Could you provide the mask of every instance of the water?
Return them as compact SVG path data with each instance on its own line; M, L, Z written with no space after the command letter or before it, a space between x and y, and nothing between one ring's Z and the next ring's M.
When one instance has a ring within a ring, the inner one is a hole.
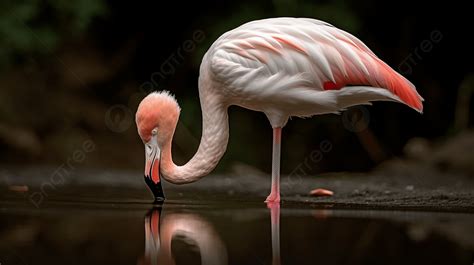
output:
M473 224L474 216L470 214L433 212L358 210L337 210L328 205L322 207L303 203L284 203L280 206L261 203L257 201L193 200L168 200L165 204L153 206L146 201L123 201L109 202L89 200L51 200L43 203L39 209L24 201L11 198L0 202L0 265L27 264L233 264L435 264L472 264L474 256Z
M151 205L152 198L141 175L135 172L76 170L60 182L55 177L56 168L21 168L0 172L0 265L107 264L406 264L474 264L474 182L468 179L454 178L432 178L392 177L380 175L366 175L320 178L282 178L282 201L281 207L262 203L269 191L270 177L249 174L211 175L193 184L177 186L166 183L164 189L167 199L164 205ZM316 198L306 195L314 187L324 187L337 191L333 197ZM406 185L415 185L409 190Z

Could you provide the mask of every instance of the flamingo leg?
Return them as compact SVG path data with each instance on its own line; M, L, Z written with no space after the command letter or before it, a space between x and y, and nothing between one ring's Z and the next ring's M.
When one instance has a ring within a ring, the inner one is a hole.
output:
M277 127L273 129L273 143L272 166L272 176L271 193L264 202L280 202L280 167L281 145L281 137L282 127Z

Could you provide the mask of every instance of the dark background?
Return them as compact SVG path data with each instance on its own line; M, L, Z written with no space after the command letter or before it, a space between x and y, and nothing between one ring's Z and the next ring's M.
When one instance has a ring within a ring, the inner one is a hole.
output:
M366 171L387 159L402 155L407 142L414 137L426 138L429 143L443 142L472 126L472 107L468 104L472 96L474 81L472 69L472 13L467 3L445 2L377 1L373 0L295 1L284 0L264 1L148 1L60 0L33 1L1 1L0 6L0 160L2 164L19 166L44 164L53 165L67 162L90 139L95 147L79 165L85 167L133 169L142 172L143 160L143 146L137 134L133 117L139 102L149 91L166 89L175 94L183 110L174 141L173 153L176 163L184 163L193 155L199 143L201 122L197 83L200 60L213 41L223 33L251 20L281 16L311 17L324 20L355 35L368 45L379 57L412 81L425 99L423 116L401 104L377 102L373 106L354 108L341 115L326 115L305 119L293 118L283 130L282 171L288 174L316 150L321 150L321 141L328 140L332 147L317 164L312 165L305 173L312 174L334 171ZM218 167L218 171L228 171L239 162L269 173L271 162L271 127L263 114L235 107L230 108L230 140L227 153ZM186 41L193 43L193 49L185 51L183 46ZM204 34L204 39L196 38L196 32Z

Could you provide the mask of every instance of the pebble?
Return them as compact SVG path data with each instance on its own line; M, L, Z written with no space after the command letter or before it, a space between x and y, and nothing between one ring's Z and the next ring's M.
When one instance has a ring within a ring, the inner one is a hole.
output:
M319 188L317 189L313 189L315 190L310 191L310 195L315 196L332 196L334 194L333 191L328 190Z
M9 185L9 190L16 192L27 192L29 190L28 186L24 185L11 185L10 187Z

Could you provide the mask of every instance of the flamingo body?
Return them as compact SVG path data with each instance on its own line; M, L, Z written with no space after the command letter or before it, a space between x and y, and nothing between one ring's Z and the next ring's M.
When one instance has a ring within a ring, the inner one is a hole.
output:
M348 107L380 100L400 102L422 113L422 99L412 84L377 57L370 49L354 36L325 22L313 19L301 18L271 18L247 23L224 34L214 42L205 55L200 68L199 90L203 119L203 133L198 151L189 162L182 166L178 166L173 163L171 153L171 141L179 114L179 108L173 96L166 92L155 92L146 97L140 104L136 117L139 134L150 150L155 150L154 155L147 154L147 164L145 174L157 184L160 180L160 174L169 181L180 184L196 181L212 171L226 150L229 129L228 125L227 108L233 104L252 110L265 112L274 131L272 178L272 192L266 201L279 201L279 182L281 130L291 116L305 117L328 113L338 113Z
M422 99L411 83L384 63L365 45L360 40L348 33L319 20L302 18L272 18L247 23L222 35L211 47L204 57L200 72L208 71L213 75L212 81L218 89L213 93L219 93L228 104L239 106L266 113L273 127L284 127L289 116L308 116L327 113L337 113L350 106L360 104L369 104L370 101L387 100L403 103L421 112L422 108Z

